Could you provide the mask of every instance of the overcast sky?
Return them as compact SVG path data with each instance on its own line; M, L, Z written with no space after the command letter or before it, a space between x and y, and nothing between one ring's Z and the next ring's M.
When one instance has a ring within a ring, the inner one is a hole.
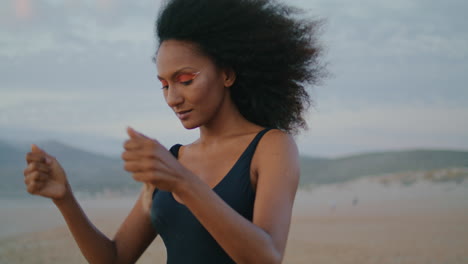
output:
M126 136L125 128L129 125L169 146L175 143L188 143L197 137L198 131L186 131L164 102L151 58L155 50L154 23L160 1L152 0L126 1L118 0L1 0L0 5L0 139L32 143L46 139L55 139L71 145L106 153L118 153ZM326 58L332 76L321 86L310 89L316 105L309 115L309 129L297 138L302 154L316 156L339 156L357 152L421 148L428 149L468 149L468 34L466 16L468 1L462 0L437 1L433 0L364 0L360 1L334 0L296 0L287 2L307 10L310 16L326 19L326 24L321 39L326 48Z

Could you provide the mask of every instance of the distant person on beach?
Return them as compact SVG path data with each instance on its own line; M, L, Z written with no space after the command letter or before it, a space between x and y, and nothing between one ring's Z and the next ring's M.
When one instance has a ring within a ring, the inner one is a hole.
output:
M177 264L202 263L282 263L291 220L293 203L298 186L300 173L298 149L292 136L307 126L303 117L310 103L307 87L320 81L324 71L320 61L321 50L315 38L321 22L305 18L298 9L274 1L262 0L174 0L165 2L156 23L158 45L154 59L165 100L186 129L199 129L199 139L188 145L177 144L167 150L157 141L129 127L127 131L129 138L123 145L124 167L143 187L137 201L113 238L108 238L90 222L75 198L65 173L57 159L35 145L26 157L28 165L24 172L27 191L32 194L51 198L62 214L83 255L91 263L135 263L159 233L167 249L167 263ZM138 94L138 87L130 87Z

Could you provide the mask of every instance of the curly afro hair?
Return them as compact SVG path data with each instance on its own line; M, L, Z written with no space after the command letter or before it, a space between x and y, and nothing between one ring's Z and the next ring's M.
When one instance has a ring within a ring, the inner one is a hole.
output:
M318 84L326 74L321 60L322 48L316 38L323 21L304 18L300 10L275 1L263 0L169 0L163 5L156 23L156 34L160 45L163 41L171 39L191 42L195 44L203 54L210 57L218 67L230 67L236 74L236 80L231 89L231 97L242 115L248 120L260 126L276 128L294 134L307 126L303 115L310 105L311 100L306 88Z

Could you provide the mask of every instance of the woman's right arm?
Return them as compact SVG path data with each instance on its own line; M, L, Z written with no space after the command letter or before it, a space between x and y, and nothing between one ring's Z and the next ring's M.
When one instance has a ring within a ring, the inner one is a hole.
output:
M149 195L150 188L143 188L141 193L133 208L118 230L113 239L110 239L97 229L89 220L75 198L68 182L64 171L56 159L34 145L33 144L32 151L27 154L26 158L28 165L24 172L28 192L32 194L43 196L52 199L62 214L73 236L85 258L91 263L134 263L154 239L157 234L150 222L149 210L144 208L144 204L145 197Z

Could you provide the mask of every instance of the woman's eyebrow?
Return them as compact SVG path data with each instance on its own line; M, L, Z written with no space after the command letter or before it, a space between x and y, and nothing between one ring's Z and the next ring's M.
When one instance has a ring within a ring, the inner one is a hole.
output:
M179 74L185 70L189 69L193 70L197 70L196 69L189 67L184 67L180 69L171 74L171 77L169 78L173 79ZM158 75L157 74L157 78L160 80L164 80L164 78Z

